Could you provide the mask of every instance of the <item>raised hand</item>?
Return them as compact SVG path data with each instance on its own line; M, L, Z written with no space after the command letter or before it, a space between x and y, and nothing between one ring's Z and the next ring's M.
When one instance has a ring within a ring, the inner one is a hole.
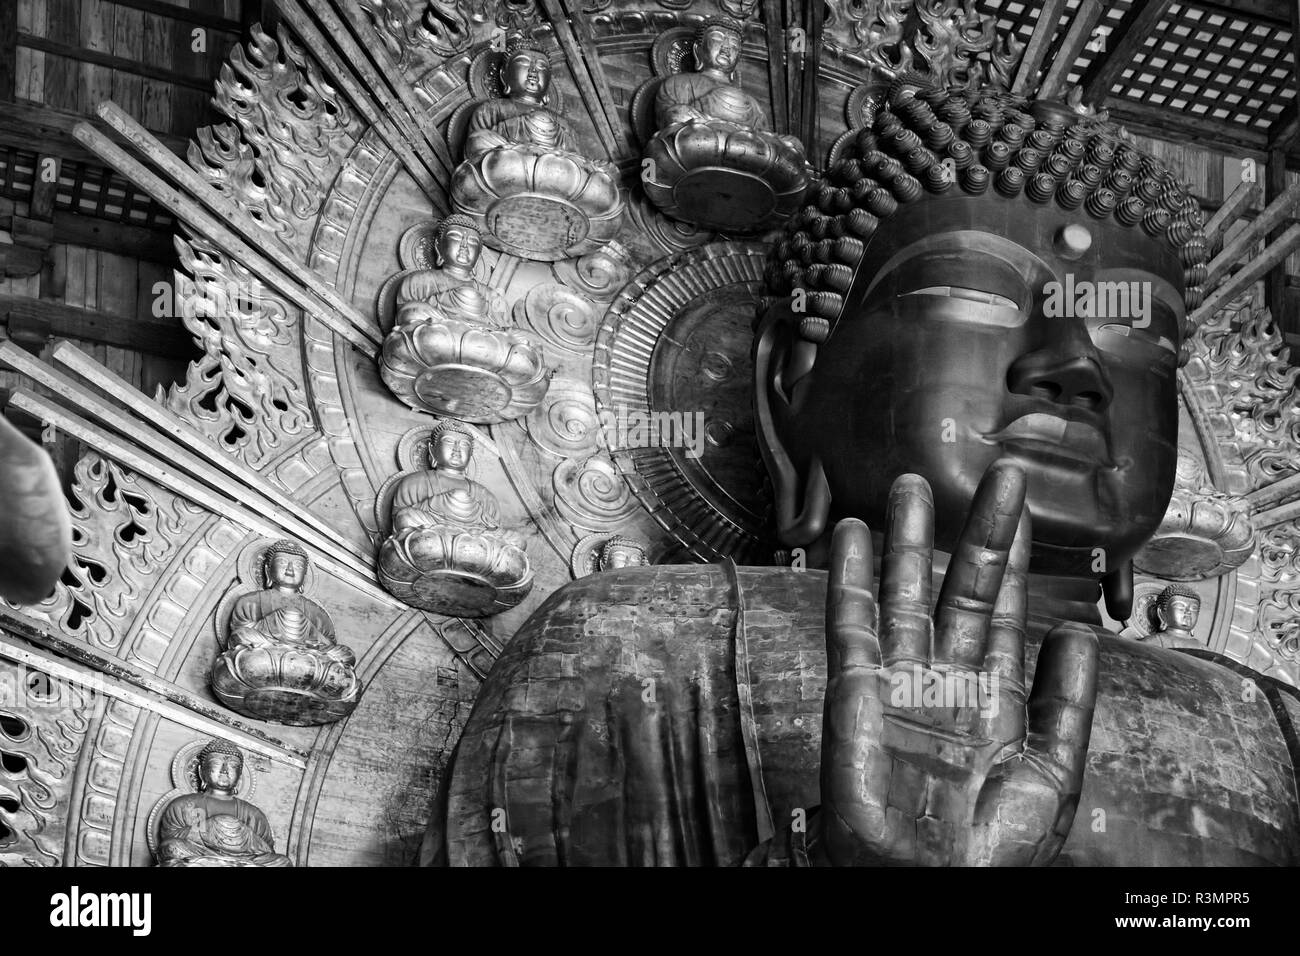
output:
M872 595L872 544L867 526L858 520L842 520L834 530L827 601L828 683L824 705L819 856L835 865L1042 865L1055 859L1070 829L1081 788L1096 693L1098 640L1086 626L1059 625L1046 638L1039 653L1032 692L1025 700L1024 647L1030 531L1023 472L1013 463L998 461L985 474L949 566L935 611L930 613L934 509L928 482L912 474L899 478L890 491L878 613Z

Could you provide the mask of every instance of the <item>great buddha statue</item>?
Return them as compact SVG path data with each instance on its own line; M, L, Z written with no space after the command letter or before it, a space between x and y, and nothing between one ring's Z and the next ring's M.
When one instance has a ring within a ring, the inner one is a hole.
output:
M1133 555L1160 524L1173 487L1177 439L1177 374L1206 271L1201 212L1183 183L1105 122L1057 103L901 76L871 104L870 117L776 246L754 344L756 429L776 497L777 538L829 570L729 565L637 567L582 577L555 592L514 636L486 679L446 776L425 846L425 862L471 865L882 865L1219 865L1300 863L1297 767L1298 692L1210 653L1123 639L1102 628L1099 597L1116 621L1130 616ZM1148 297L1139 315L1047 308L1054 287L1123 280Z
M164 867L274 867L293 866L288 857L275 852L271 829L264 813L254 805L235 795L244 769L243 755L237 747L226 741L213 739L198 755L199 792L176 796L162 810L156 825L157 864Z
M498 423L524 416L537 407L548 389L552 370L545 365L541 344L524 332L506 325L502 295L472 275L482 250L482 238L473 218L455 213L439 223L434 236L436 268L409 270L396 285L394 325L386 337L380 361L381 378L392 392L411 408L481 424Z
M457 421L446 419L433 428L429 441L429 468L404 475L395 482L390 499L390 529L378 557L379 581L395 596L413 606L443 614L479 618L514 606L527 595L532 585L532 571L516 536L501 528L498 502L491 491L465 474L475 447L472 432Z
M779 225L796 211L812 175L801 142L794 136L771 133L765 108L737 83L735 73L741 57L743 27L728 16L710 16L701 23L691 50L696 71L673 74L659 82L654 97L655 133L646 144L643 183L646 196L668 216L718 230L751 231Z
M233 710L258 719L296 725L311 725L337 721L356 708L361 688L355 672L355 655L349 647L338 643L329 613L319 604L302 593L309 567L308 554L298 543L284 539L266 549L261 560L266 587L238 598L231 609L223 651L212 667L211 686L216 698Z
M548 261L577 257L598 249L615 236L621 220L623 203L619 192L616 171L608 161L585 158L573 127L548 103L553 68L547 53L522 34L511 34L495 76L499 96L488 97L474 106L464 131L463 160L452 179L451 194L456 210L473 218L490 247L529 259Z

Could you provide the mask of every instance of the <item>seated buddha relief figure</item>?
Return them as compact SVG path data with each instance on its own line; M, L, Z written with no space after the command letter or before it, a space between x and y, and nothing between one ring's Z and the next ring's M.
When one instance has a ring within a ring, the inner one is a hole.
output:
M710 16L700 26L692 48L696 71L671 75L659 82L654 101L655 132L645 147L644 193L665 215L707 228L736 231L754 231L779 225L798 209L811 176L803 145L796 137L770 132L765 108L736 82L735 72L741 57L743 27L727 16Z
M776 535L782 547L807 549L809 568L659 565L580 577L553 594L515 634L483 684L444 781L425 844L425 862L456 865L1203 865L1300 863L1300 812L1295 785L1300 692L1258 674L1244 695L1242 666L1209 652L1123 639L1102 627L1100 601L1115 621L1131 615L1132 557L1160 525L1174 485L1178 420L1178 371L1206 271L1201 211L1183 182L1101 119L989 88L906 83L892 84L866 127L777 244L754 345L756 431L775 495ZM1075 284L1130 279L1151 298L1130 316L1046 306L1067 278ZM822 309L827 335L810 342L793 305L801 290ZM947 123L946 150L963 161L951 177L920 134Z
M439 223L434 235L436 268L411 270L403 275L395 290L393 327L386 337L380 360L381 377L390 390L409 407L476 423L493 424L524 416L536 408L548 389L552 370L545 366L541 345L523 331L507 326L501 294L474 277L473 270L482 250L482 239L473 218L454 213Z
M532 570L516 536L501 528L498 501L492 492L465 474L475 447L472 431L455 420L444 420L432 429L428 444L429 469L411 472L397 479L388 498L390 529L378 555L379 580L390 593L412 606L450 616L481 617L501 612L520 603L532 587Z
M257 719L295 725L312 725L334 722L350 714L358 703L361 686L355 672L355 655L349 647L338 643L330 614L319 604L302 593L310 567L308 554L298 543L284 539L267 548L261 558L264 588L237 598L230 613L222 654L216 659L211 675L211 687L218 700L230 709Z
M244 769L243 755L236 746L226 741L214 739L198 755L199 792L178 795L163 807L156 823L156 864L165 867L275 867L292 866L291 859L274 851L272 831L265 815L258 807L235 795Z
M528 259L552 261L580 256L599 249L615 235L621 221L623 204L614 168L607 162L586 158L573 127L547 102L553 71L548 54L522 34L511 34L495 76L497 96L486 98L473 107L464 133L463 160L452 178L451 193L456 211L472 217L490 247Z
M1154 604L1154 616L1155 627L1146 639L1163 647L1174 648L1200 648L1205 646L1203 641L1198 640L1192 633L1200 614L1201 600L1195 590L1185 585L1175 584L1164 587Z

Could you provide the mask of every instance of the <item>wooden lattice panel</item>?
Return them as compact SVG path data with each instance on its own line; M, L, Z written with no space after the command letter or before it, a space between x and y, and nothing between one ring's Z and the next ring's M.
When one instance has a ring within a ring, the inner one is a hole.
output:
M1113 90L1113 96L1265 133L1295 94L1293 80L1294 64L1290 50L1291 32L1290 27L1240 14L1209 10L1190 4L1173 4Z
M1222 6L1173 3L1110 91L1111 101L1142 104L1247 132L1265 134L1295 96L1290 26L1286 23ZM1067 74L1069 83L1079 83L1093 63L1111 53L1113 35L1132 5L1130 0L1108 3L1089 40ZM996 16L1000 32L1011 31L1025 43L1030 39L1043 3L1024 0L980 0L976 9ZM1057 48L1081 0L1068 0L1051 48Z
M54 208L141 226L168 228L175 222L163 209L121 177L102 167L65 159L59 163L59 179ZM30 198L37 171L37 157L35 153L11 147L0 146L0 197L24 201Z

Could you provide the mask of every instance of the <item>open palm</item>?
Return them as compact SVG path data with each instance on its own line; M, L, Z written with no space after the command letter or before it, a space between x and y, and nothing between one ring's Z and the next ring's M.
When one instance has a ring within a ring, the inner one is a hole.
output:
M841 521L834 530L827 602L828 677L822 743L820 840L826 861L838 865L1042 865L1053 861L1068 835L1080 793L1096 695L1097 637L1084 625L1060 625L1047 636L1039 654L1032 693L1025 695L1024 656L1030 528L1023 471L1011 462L998 461L984 474L932 613L931 590L934 508L929 485L916 475L901 476L891 490L881 574L879 615L871 592L872 546L868 526L854 519Z

